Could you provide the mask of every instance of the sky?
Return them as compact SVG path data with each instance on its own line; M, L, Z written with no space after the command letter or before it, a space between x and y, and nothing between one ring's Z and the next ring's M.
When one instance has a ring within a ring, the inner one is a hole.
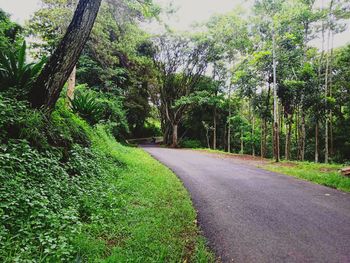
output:
M177 30L185 30L190 29L191 25L196 22L203 22L209 19L209 17L213 15L227 12L239 6L242 6L248 9L254 0L174 0L174 6L177 10L177 14L170 19L167 18L165 22L173 28ZM25 20L29 19L32 14L40 7L40 0L0 0L0 8L11 14L13 20L21 24L23 24ZM336 36L334 40L335 47L341 46L347 43L350 43L350 29L348 28L345 32ZM163 7L169 6L170 0L156 0L154 1ZM320 40L314 40L311 44L315 46L320 46ZM158 29L152 24L149 29L153 31Z

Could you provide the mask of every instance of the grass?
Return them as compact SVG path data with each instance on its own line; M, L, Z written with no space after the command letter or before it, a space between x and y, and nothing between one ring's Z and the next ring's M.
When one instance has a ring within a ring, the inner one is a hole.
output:
M200 235L196 222L196 213L192 205L189 195L177 177L167 168L152 158L141 149L123 146L117 143L100 128L94 142L94 147L122 164L115 167L104 167L111 172L115 174L109 183L110 187L105 195L105 207L101 206L94 213L94 219L82 226L82 233L75 239L75 244L79 249L79 261L90 262L214 262L214 256L206 248L204 239Z
M323 164L308 162L287 161L283 161L279 163L276 163L271 160L264 158L262 162L260 158L256 158L256 162L254 163L254 160L249 160L249 163L254 164L261 168L267 170L284 174L312 182L318 184L326 186L347 192L350 192L350 178L342 176L339 171L345 165L337 164ZM231 153L224 152L220 150L204 149L193 149L196 150L205 151L211 153L223 154L238 158L244 156L239 154Z
M350 178L342 176L339 171L343 166L339 164L319 164L308 162L286 162L284 161L279 164L272 163L262 166L262 168L275 172L277 172L296 177L305 180L340 190L347 192L350 192Z

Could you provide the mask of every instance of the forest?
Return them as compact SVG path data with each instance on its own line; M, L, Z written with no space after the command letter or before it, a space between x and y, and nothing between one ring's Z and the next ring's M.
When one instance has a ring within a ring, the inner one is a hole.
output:
M165 10L152 0L41 0L41 6L24 25L17 24L0 6L0 236L0 262L214 262L215 258L207 246L196 223L196 214L189 195L175 175L130 143L133 139L162 137L164 146L174 148L198 148L259 157L276 162L289 161L346 165L350 163L350 44L339 46L335 40L337 36L349 30L350 4L349 0L331 0L321 6L314 0L256 0L249 11L240 7L223 14L214 15L206 22L197 23L190 32L174 30L164 22L164 16L171 16L174 10ZM162 32L150 32L145 25L154 23L162 27ZM342 189L350 189L349 178L341 178Z

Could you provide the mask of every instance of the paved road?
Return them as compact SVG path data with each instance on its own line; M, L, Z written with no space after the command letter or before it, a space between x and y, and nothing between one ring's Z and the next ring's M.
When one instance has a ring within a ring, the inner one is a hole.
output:
M221 158L217 156L188 150L169 149L153 147L144 147L150 154L173 170L183 182L190 193L195 206L198 211L198 221L211 246L223 262L314 262L318 263L327 262L350 262L350 195L342 192L283 175L270 172L246 165L237 160Z

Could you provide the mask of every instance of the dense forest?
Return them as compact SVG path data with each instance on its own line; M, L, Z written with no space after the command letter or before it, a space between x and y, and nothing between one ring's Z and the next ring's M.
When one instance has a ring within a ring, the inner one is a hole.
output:
M208 148L281 160L292 160L330 163L350 163L350 45L338 47L334 40L336 35L346 31L350 12L350 1L332 0L318 7L313 0L256 0L250 12L240 9L212 17L209 21L195 25L193 32L177 32L162 21L163 14L171 15L172 11L162 9L150 0L93 1L89 0L42 0L42 5L23 26L12 21L10 15L0 9L0 219L0 261L6 262L96 262L106 258L110 262L141 262L179 262L179 258L195 262L213 261L199 235L189 197L176 178L166 179L160 176L170 172L151 161L140 150L124 146L131 139L163 136L163 143L171 147ZM148 22L162 25L163 32L159 34L150 33L144 27ZM159 170L159 174L150 180L145 173ZM150 203L159 210L145 212ZM159 224L154 226L149 218L156 216ZM167 214L172 214L174 221L168 222ZM145 187L154 184L151 192ZM183 237L185 230L192 235ZM317 40L318 47L310 45ZM169 230L166 225L176 226Z

